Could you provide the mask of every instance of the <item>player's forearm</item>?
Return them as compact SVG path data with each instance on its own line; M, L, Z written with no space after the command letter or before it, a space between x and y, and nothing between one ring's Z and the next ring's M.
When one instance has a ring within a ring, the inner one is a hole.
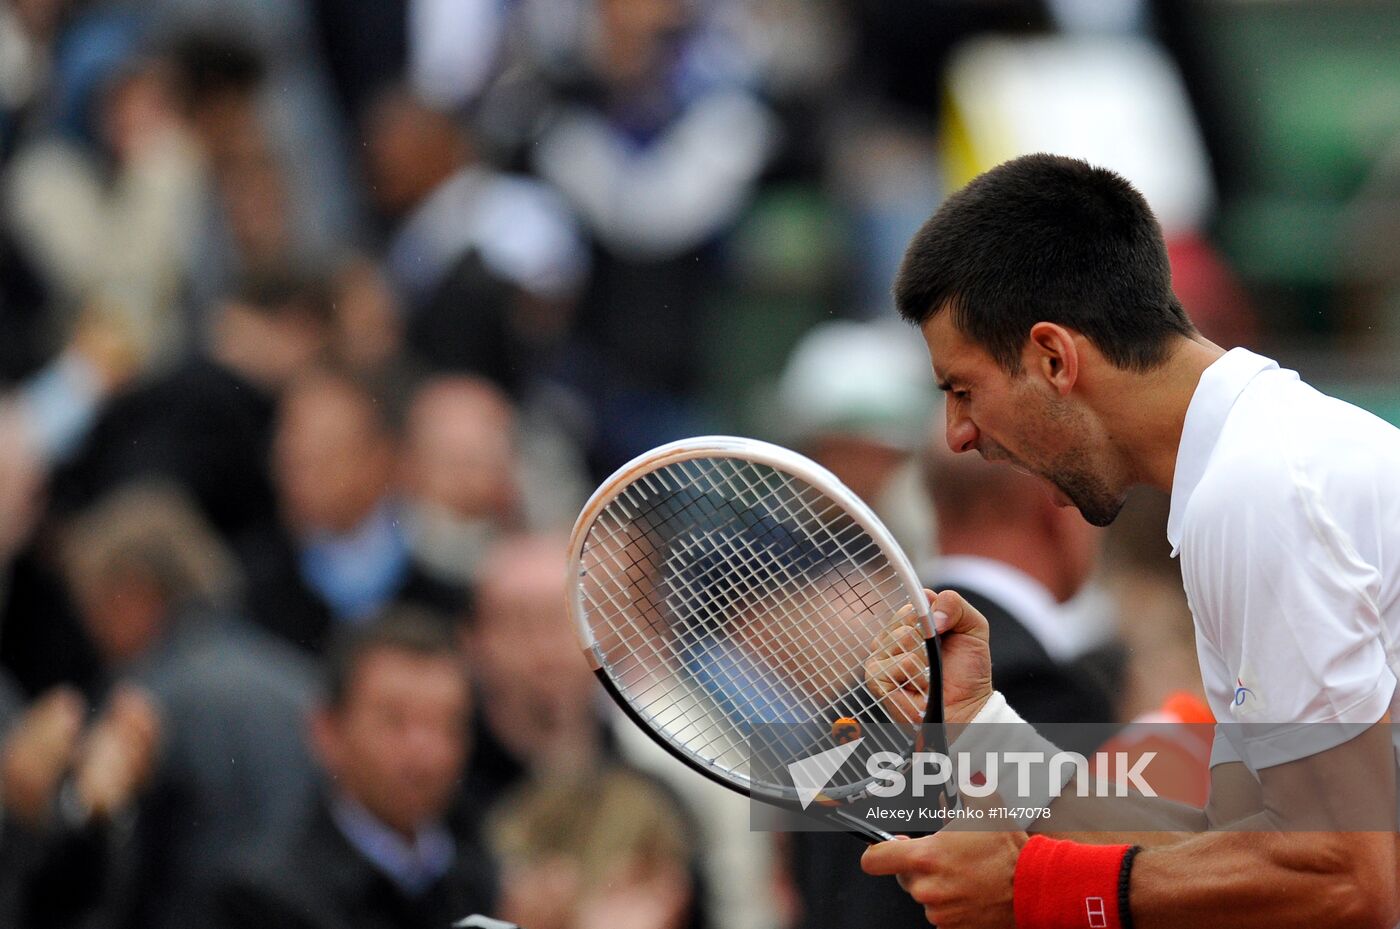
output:
M1140 929L1236 929L1306 927L1310 929L1391 929L1400 917L1397 907L1396 837L1389 833L1299 833L1233 832L1203 834L1178 843L1145 849L1134 861L1129 895L1134 925Z
M1208 822L1204 810L1163 798L1135 794L1125 797L1082 797L1075 795L1072 782L1049 806L1048 815L1036 821L1029 831L1051 835L1057 838L1075 838L1070 833L1096 834L1098 838L1085 838L1081 840L1094 844L1125 842L1142 845L1159 844L1164 840L1150 838L1153 833L1164 833L1170 836L1183 833L1198 833L1207 830Z

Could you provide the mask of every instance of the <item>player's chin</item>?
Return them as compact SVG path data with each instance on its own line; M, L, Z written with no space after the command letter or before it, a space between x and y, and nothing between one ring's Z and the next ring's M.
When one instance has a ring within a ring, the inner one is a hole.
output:
M1114 501L1107 501L1088 506L1079 503L1074 504L1078 509L1081 515L1089 524L1099 528L1107 527L1115 521L1125 502L1122 498Z
M1070 495L1055 482L1045 479L1049 496L1054 505L1060 508L1076 508L1088 524L1101 528L1110 525L1116 518L1126 501L1126 496L1111 498L1106 496L1081 499L1081 495Z

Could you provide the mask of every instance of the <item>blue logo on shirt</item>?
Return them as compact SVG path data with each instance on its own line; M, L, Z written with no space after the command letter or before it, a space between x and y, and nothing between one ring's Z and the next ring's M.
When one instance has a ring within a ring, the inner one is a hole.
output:
M1254 696L1254 692L1250 689L1244 686L1241 678L1237 677L1237 687L1234 694L1233 703L1236 707L1242 706L1246 698L1250 696Z

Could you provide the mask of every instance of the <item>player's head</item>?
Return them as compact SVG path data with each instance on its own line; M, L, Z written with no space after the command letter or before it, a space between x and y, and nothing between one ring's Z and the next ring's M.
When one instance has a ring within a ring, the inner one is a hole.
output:
M956 451L977 450L990 460L1007 460L1050 481L1092 524L1107 525L1121 507L1127 481L1107 449L1111 430L1095 417L1075 390L1080 375L1095 367L1143 375L1163 365L1178 341L1196 332L1171 288L1170 269L1160 227L1142 196L1118 174L1069 158L1040 154L1012 160L982 175L948 199L911 241L894 288L900 314L922 328L940 387L948 392L948 443Z
M326 701L313 718L314 743L319 757L338 788L388 826L407 835L444 815L464 766L472 695L465 666L453 632L446 623L426 613L400 607L368 625L356 628L337 641L329 659Z

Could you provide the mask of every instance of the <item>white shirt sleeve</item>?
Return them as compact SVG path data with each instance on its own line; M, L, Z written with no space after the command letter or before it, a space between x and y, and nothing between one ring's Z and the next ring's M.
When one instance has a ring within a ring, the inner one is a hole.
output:
M1213 469L1220 478L1203 482L1192 498L1193 517L1182 547L1183 573L1200 635L1206 638L1222 664L1207 682L1219 721L1241 725L1228 740L1254 771L1325 751L1354 737L1385 714L1397 684L1384 655L1379 604L1380 571L1361 557L1305 470L1285 461L1255 457L1250 463Z
M1198 661L1208 704L1216 720L1229 720L1231 716L1229 709L1233 693L1233 677L1212 642L1206 636L1198 635L1196 641ZM1237 727L1216 723L1209 762L1210 768L1226 763L1243 761L1240 750L1230 742L1231 737L1238 737ZM1192 605L1193 615L1197 609Z
M1243 759L1229 739L1229 729L1217 723L1208 766L1213 768L1219 765L1228 763L1243 762Z

